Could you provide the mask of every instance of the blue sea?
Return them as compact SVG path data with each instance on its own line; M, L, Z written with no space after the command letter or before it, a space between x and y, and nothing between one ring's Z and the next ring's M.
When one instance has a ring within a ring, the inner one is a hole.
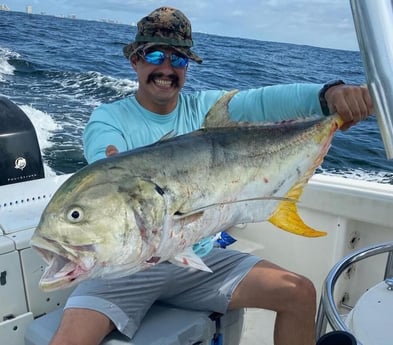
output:
M14 101L32 120L38 135L47 174L60 174L74 172L85 165L81 140L83 129L93 109L101 103L110 102L134 93L137 88L136 76L129 63L122 55L122 47L133 39L136 27L95 21L79 20L21 13L0 11L0 94ZM205 59L202 65L191 63L184 92L206 89L245 89L280 83L309 82L323 83L333 79L342 79L349 83L366 83L360 52L329 49L307 46L219 36L202 33L194 33L195 51ZM370 118L347 131L337 133L327 157L318 172L326 174L337 174L353 178L393 184L393 163L387 159L375 116Z

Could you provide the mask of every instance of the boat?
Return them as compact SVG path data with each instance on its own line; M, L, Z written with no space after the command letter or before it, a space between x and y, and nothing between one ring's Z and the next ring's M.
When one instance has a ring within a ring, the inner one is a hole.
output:
M311 178L298 204L299 213L306 223L315 228L325 230L328 236L313 239L300 237L279 230L269 223L240 224L227 231L238 240L231 247L247 252L253 253L310 278L316 287L320 303L317 324L319 337L332 330L344 330L354 335L358 344L390 345L390 315L393 305L393 185L383 184L330 175L316 174ZM39 289L38 282L45 268L42 258L30 248L29 241L45 207L54 193L71 175L44 176L40 151L33 127L23 112L9 100L2 98L0 102L0 116L8 115L7 126L0 133L0 146L5 153L1 158L0 209L0 344L15 345L46 345L57 326L64 304L71 290L61 290L47 293ZM104 340L103 344L164 345L198 344L203 345L273 345L274 312L254 309L239 310L222 315L180 309L158 304L152 307L134 338L130 341L114 331ZM376 63L365 50L377 42L365 39L375 34L361 31L376 25L366 18L372 6L373 13L386 13L387 5L390 20L393 15L392 2L352 1L355 23L358 23L359 41L366 65ZM383 136L388 155L391 149L392 129L385 107L393 102L392 81L374 78L382 68L374 65L367 69L374 99L383 99L378 105L380 126L384 129ZM372 46L375 55L387 47Z
M324 282L333 266L342 259L364 248L393 240L393 186L341 177L318 174L313 176L306 188L298 206L299 212L308 225L328 231L327 237L313 239L300 237L279 230L269 223L241 224L227 231L238 240L231 247L259 255L287 268L309 277L314 283L321 297ZM45 268L45 264L39 255L30 248L29 240L44 208L57 189L71 174L34 179L0 186L0 225L2 233L0 237L0 295L1 305L0 344L23 345L25 334L32 322L51 317L57 323L62 309L70 290L62 290L46 293L39 289L38 282ZM342 277L336 282L334 300L341 313L353 308L356 303L367 290L384 281L388 253L382 254L372 259L354 263L346 267ZM272 336L274 313L268 311L249 309L234 317L238 333L242 333L241 345L267 344L272 345ZM173 308L167 307L169 313L174 313Z

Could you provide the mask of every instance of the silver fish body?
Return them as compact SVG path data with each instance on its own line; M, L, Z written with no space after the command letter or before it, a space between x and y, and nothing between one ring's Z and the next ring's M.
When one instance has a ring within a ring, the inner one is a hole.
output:
M325 233L313 230L303 223L297 214L296 205L305 184L320 164L328 149L334 133L341 124L339 116L335 115L326 118L285 122L280 124L205 128L192 133L163 140L155 144L104 159L87 166L72 176L61 186L47 206L31 241L32 246L39 251L49 265L40 282L40 286L46 290L65 288L84 279L96 277L116 277L131 274L167 260L187 266L209 270L198 257L190 251L191 246L203 238L240 223L258 222L267 220L284 229L305 236L320 236Z

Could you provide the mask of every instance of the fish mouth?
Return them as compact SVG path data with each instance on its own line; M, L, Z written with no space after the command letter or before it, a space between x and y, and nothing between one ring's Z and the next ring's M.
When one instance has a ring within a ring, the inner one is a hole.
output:
M40 253L44 260L48 265L43 274L39 282L40 288L45 291L50 291L68 288L76 284L92 275L92 272L96 264L95 258L91 255L85 255L81 258L76 258L68 252L69 248L64 249L64 247L58 248L44 248L48 246L40 246L42 245L32 243L32 248ZM83 246L83 252L86 252L87 247L91 246ZM72 251L76 251L74 247ZM78 248L79 251L82 248Z

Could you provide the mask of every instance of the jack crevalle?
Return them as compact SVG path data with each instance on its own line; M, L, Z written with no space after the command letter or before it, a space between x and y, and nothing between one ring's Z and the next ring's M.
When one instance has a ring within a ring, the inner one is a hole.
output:
M49 266L40 280L40 286L45 290L65 288L87 278L102 277L118 277L131 274L168 260L176 264L209 271L201 259L192 252L191 246L203 238L240 223L258 222L267 220L283 229L303 236L316 237L326 234L308 227L298 216L296 204L306 183L320 164L327 152L334 133L343 123L338 115L266 125L229 122L226 106L234 93L228 93L215 105L206 117L206 128L181 136L168 136L157 143L98 161L85 167L72 176L61 186L47 205L30 243L41 254Z

